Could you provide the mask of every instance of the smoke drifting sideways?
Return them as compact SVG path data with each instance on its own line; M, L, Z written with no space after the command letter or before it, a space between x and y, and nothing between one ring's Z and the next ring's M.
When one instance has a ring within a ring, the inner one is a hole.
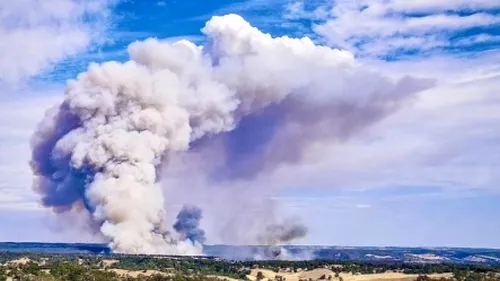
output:
M264 168L263 164L276 165L284 161L299 159L307 144L318 139L345 139L397 109L417 92L432 86L429 82L408 77L391 79L357 64L349 52L316 45L308 38L295 39L286 37L275 38L256 29L239 16L233 14L210 19L202 30L208 41L201 47L185 40L173 43L149 39L131 44L128 48L130 60L123 63L113 61L92 65L74 80L68 81L63 101L48 111L33 135L31 165L34 175L34 189L40 194L42 203L57 213L76 211L86 212L90 218L89 224L106 239L115 253L169 254L199 254L202 250L198 242L201 232L192 236L190 225L177 224L181 237L173 236L165 221L164 195L158 183L160 176L158 168L171 156L189 152L192 147L199 150L223 143L223 150L215 150L214 160L226 158L225 164L217 166L214 172L229 180L240 175L252 176ZM260 153L244 150L245 144L255 137ZM269 151L278 143L283 144L283 149ZM270 125L259 131L267 121Z

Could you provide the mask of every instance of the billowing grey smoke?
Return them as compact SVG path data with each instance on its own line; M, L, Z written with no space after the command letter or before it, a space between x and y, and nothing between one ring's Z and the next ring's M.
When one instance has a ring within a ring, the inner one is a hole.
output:
M202 217L202 210L195 206L186 205L182 209L177 216L177 221L173 226L176 231L181 235L181 240L189 240L193 242L197 242L202 244L206 241L205 235L205 231L200 228L200 221Z
M304 225L294 221L291 221L286 223L280 224L274 224L270 225L266 228L265 233L261 238L261 241L266 244L276 245L283 243L288 243L294 240L302 238L306 236L308 229Z
M312 143L327 139L342 141L395 110L416 92L429 86L428 82L410 78L392 79L365 69L356 63L350 53L316 45L309 39L274 38L261 32L235 14L221 17L213 17L202 30L207 37L207 44L199 47L187 41L168 43L151 39L131 44L128 49L130 60L124 63L112 62L93 64L75 80L68 82L63 102L48 113L35 132L32 142L33 152L31 164L35 176L34 187L40 194L44 205L58 212L82 209L90 214L91 222L108 241L115 252L188 254L201 252L197 239L179 240L171 236L165 220L164 198L158 182L158 167L170 157L191 150L206 154L205 162L213 167L213 178L228 179L254 176L264 170L269 170L283 162L297 162ZM301 230L272 229L272 239L286 241L302 235Z
M285 221L282 223L276 223L268 225L258 239L261 244L268 245L268 247L263 248L257 253L255 253L255 259L261 259L271 260L278 259L293 259L281 245L287 244L305 237L309 229L299 221L290 219Z
M266 228L266 233L263 239L267 244L271 244L288 243L296 239L303 238L307 233L307 227L301 224L293 222L288 224L275 224L271 225Z

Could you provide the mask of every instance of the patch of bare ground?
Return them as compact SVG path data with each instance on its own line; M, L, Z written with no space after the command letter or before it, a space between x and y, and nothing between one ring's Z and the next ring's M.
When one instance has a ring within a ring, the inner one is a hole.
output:
M214 278L216 278L222 281L240 281L237 279L233 278L224 276L214 275L207 275L207 277Z
M100 267L104 268L108 268L114 265L119 263L119 261L114 259L105 259L101 261L100 262Z

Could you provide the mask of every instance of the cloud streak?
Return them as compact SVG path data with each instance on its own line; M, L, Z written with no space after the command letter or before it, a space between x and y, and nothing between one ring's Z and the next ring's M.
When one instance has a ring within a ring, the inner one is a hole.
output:
M58 0L49 2L41 0L21 0L19 1L2 1L0 5L0 35L2 39L0 43L0 82L15 83L22 79L33 77L49 70L51 66L67 58L83 52L93 44L102 43L104 33L108 26L109 12L108 8L112 1L86 1Z
M487 33L474 42L478 47L483 43L496 43L494 27L500 26L500 18L494 10L500 8L500 4L496 1L481 1L472 3L463 1L440 1L436 4L432 1L420 1L413 3L406 1L393 0L389 1L341 1L334 1L332 8L327 8L328 12L323 18L324 22L315 26L314 30L325 39L328 44L352 50L357 56L368 56L391 57L415 53L426 53L439 50L457 48L467 40L472 43L475 37L479 35L474 29ZM305 14L300 10L295 9L295 14Z

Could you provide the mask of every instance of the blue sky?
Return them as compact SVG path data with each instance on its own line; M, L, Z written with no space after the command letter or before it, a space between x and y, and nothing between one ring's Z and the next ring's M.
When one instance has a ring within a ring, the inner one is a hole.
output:
M391 76L408 74L437 80L436 86L421 93L415 101L346 142L313 149L309 160L285 167L264 178L255 179L252 185L266 187L265 196L275 200L278 215L300 216L310 229L309 234L300 244L424 246L500 247L499 193L500 133L498 126L500 107L498 87L500 81L500 2L492 0L475 1L453 0L431 1L357 1L339 0L295 1L291 0L189 1L123 1L114 3L59 0L60 5L48 6L37 0L25 0L15 4L2 2L11 13L0 17L0 37L9 39L0 41L0 205L0 241L91 241L90 236L64 227L38 204L38 197L31 189L32 174L28 165L30 134L46 110L63 96L65 82L85 70L90 62L127 61L127 48L130 43L150 37L173 41L186 39L202 45L205 39L200 30L213 15L237 13L263 32L276 36L310 37L318 44L349 50L360 64ZM217 219L209 213L205 226L209 231ZM207 242L217 243L224 242L214 233ZM33 5L40 6L36 15L26 13Z

